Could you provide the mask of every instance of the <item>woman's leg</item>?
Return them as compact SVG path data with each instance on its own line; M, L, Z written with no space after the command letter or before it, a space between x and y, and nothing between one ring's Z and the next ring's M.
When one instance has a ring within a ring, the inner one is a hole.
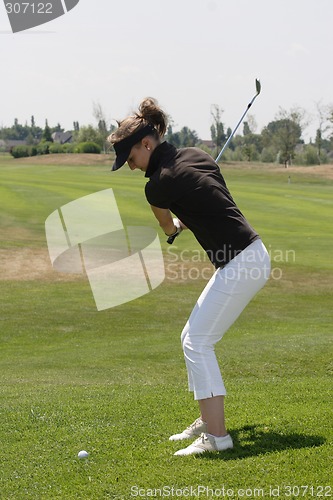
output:
M224 409L224 396L215 396L210 398L204 399L198 401L201 413L202 420L206 423L207 427L207 432L212 435L221 437L228 435L225 424Z
M264 285L269 277L270 269L269 256L261 240L257 240L224 267L216 272L207 285L200 297L182 333L182 344L188 373L189 389L193 391L195 399L199 401L202 417L207 426L207 432L216 436L224 436L226 432L224 420L224 396L226 392L214 349L216 344L235 321L253 297Z

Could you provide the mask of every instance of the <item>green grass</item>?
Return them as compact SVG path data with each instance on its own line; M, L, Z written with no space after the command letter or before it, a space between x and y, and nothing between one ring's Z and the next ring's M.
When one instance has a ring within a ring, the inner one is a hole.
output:
M178 499L200 485L214 490L229 489L229 498L242 498L241 489L247 489L246 498L271 497L270 488L280 488L280 498L288 498L288 487L314 486L314 490L294 489L289 498L309 498L333 495L333 489L320 490L320 486L332 486L332 299L333 267L331 258L333 217L333 181L296 172L288 185L288 172L261 167L250 169L227 166L223 169L232 194L245 214L262 236L271 254L276 275L251 303L216 348L228 391L226 402L227 423L235 443L234 451L198 457L173 457L180 444L168 442L168 436L184 427L197 416L197 407L187 390L185 369L178 336L204 284L204 279L167 280L153 292L130 303L100 312L96 311L89 285L85 278L69 279L56 272L24 279L19 275L1 281L0 352L1 386L0 425L0 499L124 499L160 497L158 488ZM48 215L63 204L85 195L110 187L114 189L124 224L156 226L143 195L144 178L124 169L112 175L106 166L59 166L27 163L2 157L0 161L1 238L2 278L14 252L45 250L44 222ZM189 234L184 233L172 249L178 257L184 249L189 260L183 269L186 278L195 267L200 275L207 262L193 262L199 247ZM88 460L79 460L76 453L85 448L90 454ZM23 268L34 266L34 261L26 261ZM167 246L161 234L162 245L167 257ZM201 498L215 498L202 492Z

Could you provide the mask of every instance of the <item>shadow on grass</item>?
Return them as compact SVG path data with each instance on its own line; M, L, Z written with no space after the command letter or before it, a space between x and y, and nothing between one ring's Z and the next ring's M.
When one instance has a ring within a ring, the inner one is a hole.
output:
M326 440L321 436L300 434L296 433L284 433L274 431L263 425L251 425L230 431L234 444L233 450L228 450L218 453L214 452L197 455L197 459L216 459L231 460L250 457L290 449L297 449L321 446Z

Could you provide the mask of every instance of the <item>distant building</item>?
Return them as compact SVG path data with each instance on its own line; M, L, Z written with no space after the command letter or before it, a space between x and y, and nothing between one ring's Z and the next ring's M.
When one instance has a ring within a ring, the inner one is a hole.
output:
M27 144L25 140L0 140L0 149L1 149L7 152L10 152L13 147L25 145Z
M71 143L73 139L73 135L71 131L67 131L65 132L55 132L52 134L52 138L55 143L65 144L67 143Z
M203 140L202 139L201 144L207 147L212 150L216 147L216 144L211 140Z

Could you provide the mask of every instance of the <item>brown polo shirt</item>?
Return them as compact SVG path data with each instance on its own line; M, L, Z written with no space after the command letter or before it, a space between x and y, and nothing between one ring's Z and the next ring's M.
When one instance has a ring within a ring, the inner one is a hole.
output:
M227 187L219 168L210 155L197 148L184 148L178 149L166 142L162 142L153 152L145 176L150 178L145 187L145 192L147 200L151 205L162 208L167 208L181 220L192 232L216 268L223 266L260 236L255 231L249 224L235 203Z

